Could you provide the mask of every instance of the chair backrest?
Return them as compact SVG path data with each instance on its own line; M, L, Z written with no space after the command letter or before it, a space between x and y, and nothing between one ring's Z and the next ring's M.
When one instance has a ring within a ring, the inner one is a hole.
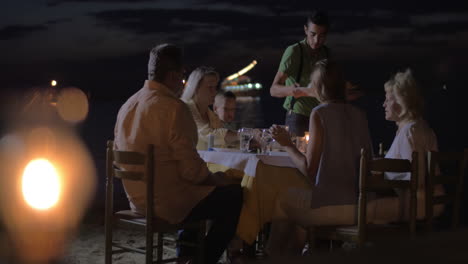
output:
M358 227L359 243L364 243L366 236L368 194L370 193L384 191L391 191L395 189L408 190L410 191L409 222L409 231L411 236L414 236L416 225L416 209L417 205L416 197L418 176L418 154L413 152L412 157L412 161L400 159L390 159L386 158L376 159L371 159L366 151L362 148L361 152L360 167L359 190L358 217ZM388 180L384 178L384 172L408 172L411 176L409 181L405 180Z
M459 219L461 198L463 185L463 179L467 161L468 161L468 148L463 152L428 152L427 156L429 167L429 173L426 174L426 193L426 219L427 227L430 231L433 225L434 211L434 205L441 204L447 205L452 204L452 218L451 227L454 228L458 226ZM442 184L446 190L445 194L436 196L434 195L434 191L437 185Z
M154 146L149 144L146 153L142 153L131 151L126 151L114 150L114 142L110 139L107 143L106 160L106 214L113 214L113 178L116 177L124 180L141 181L146 182L146 219L153 219L154 195L154 179L155 175L154 166ZM127 165L125 167L130 169L123 169L118 166L120 165ZM140 170L132 170L132 168L143 168Z

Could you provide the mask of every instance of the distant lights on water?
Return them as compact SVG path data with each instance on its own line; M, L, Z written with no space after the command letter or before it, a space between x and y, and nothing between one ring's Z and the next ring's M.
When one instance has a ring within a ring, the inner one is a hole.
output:
M249 84L233 85L229 85L224 87L225 90L234 91L242 91L255 90L259 90L263 88L262 84L258 83L247 83Z

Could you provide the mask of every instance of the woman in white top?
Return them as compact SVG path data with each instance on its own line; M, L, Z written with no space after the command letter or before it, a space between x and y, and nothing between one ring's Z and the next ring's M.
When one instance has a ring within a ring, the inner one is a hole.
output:
M218 84L220 79L219 75L212 67L202 67L197 68L190 74L181 98L188 106L192 114L198 130L198 139L197 150L207 150L210 133L214 138L214 146L218 146L222 147L231 144L237 140L237 132L231 131L223 127L222 123L214 112L208 107L213 104L217 91Z
M386 158L405 159L411 160L413 151L418 151L418 163L419 167L417 201L417 219L424 219L425 215L425 174L427 170L426 155L426 151L438 151L437 140L434 132L422 118L423 108L423 99L417 84L410 69L408 69L404 72L399 72L384 85L386 96L383 106L385 109L385 119L395 122L398 127L396 135L390 148L385 156ZM408 219L409 194L399 194L399 201L404 205L406 210L400 210L404 213L397 218ZM385 173L386 179L401 180L409 180L410 176L409 173ZM385 203L383 203L379 206L386 206L394 212L395 202L389 200ZM440 215L444 206L436 206L434 209L434 215ZM435 195L443 194L443 187L440 185L435 188Z

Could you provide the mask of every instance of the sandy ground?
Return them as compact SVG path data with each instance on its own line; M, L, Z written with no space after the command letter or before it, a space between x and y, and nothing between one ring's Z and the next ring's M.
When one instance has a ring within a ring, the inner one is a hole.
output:
M466 251L468 232L467 227L449 232L437 232L426 234L420 234L416 240L404 239L393 240L391 239L377 246L371 246L361 250L352 250L348 252L341 250L337 250L332 253L328 252L316 252L310 256L304 257L294 257L272 258L261 260L246 262L250 263L351 263L379 263L383 264L406 263L410 264L419 263L468 263L468 255ZM62 263L104 263L104 231L102 225L83 225L77 237L73 240ZM127 230L115 236L117 240L124 241L136 245L141 245L144 240L142 236L134 231ZM137 263L145 263L142 254L125 254L115 255L113 261L117 264L124 263L128 264Z
M80 229L77 236L72 239L68 247L68 249L64 257L60 262L61 263L79 264L98 263L96 264L104 263L104 241L105 237L104 232L104 226L96 224L84 224ZM124 229L119 229L114 235L114 240L116 241L123 242L129 245L137 247L144 246L145 240L143 232L138 230ZM113 264L122 264L145 263L144 254L134 253L113 254ZM173 246L169 244L173 250L164 249L164 258L175 257L175 250ZM177 234L173 233L174 234L168 234L169 237L175 238ZM219 263L227 263L223 257ZM156 249L154 253L156 255Z
M398 263L468 263L467 245L468 241L468 228L464 227L450 232L432 232L419 234L415 240L403 239L394 240L390 239L384 243L377 246L366 247L362 250L352 250L348 253L338 249L332 253L328 252L315 252L311 256L303 257L268 258L263 260L250 260L243 263L346 263L387 263L391 264ZM97 264L104 263L104 227L102 217L94 215L91 221L87 218L78 230L75 236L71 238L64 256L58 261L50 264ZM115 233L115 239L136 246L143 246L145 240L142 232L135 230L125 229ZM144 255L136 253L114 254L113 259L113 264L123 264L144 263ZM14 262L5 260L10 250L2 232L0 232L0 264L6 263L17 264ZM174 256L175 252L167 251L167 256ZM223 258L220 263L227 263ZM174 238L176 234L171 234Z
M93 263L104 263L104 228L102 225L90 224L85 224L80 229L79 233L71 242L66 253L66 255L62 261L64 263L76 264ZM115 235L115 240L127 243L133 246L144 246L144 242L145 240L142 232L138 231L125 229L126 230L120 230ZM123 254L117 254L113 256L113 263L120 264L144 263L144 255L136 253L127 253ZM174 253L170 252L166 256L174 256Z

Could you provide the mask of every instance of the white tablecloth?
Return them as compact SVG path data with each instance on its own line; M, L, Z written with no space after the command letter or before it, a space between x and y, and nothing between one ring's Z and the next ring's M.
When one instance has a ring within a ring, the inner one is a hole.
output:
M239 151L234 151L231 149L222 150L224 149L218 149L214 151L198 151L202 159L206 162L214 163L223 165L230 168L237 169L242 171L249 176L255 177L255 174L258 162L261 161L268 165L272 165L282 167L288 167L295 168L295 166L289 157L286 152L273 152L269 155L256 154L248 153L243 153Z
M310 184L307 178L302 175L295 167L288 155L284 152L274 152L270 155L264 155L244 153L233 149L215 149L215 151L199 151L200 156L208 163L208 167L212 172L219 171L226 171L230 169L234 169L241 172L239 175L232 171L229 173L230 177L237 177L242 178L241 184L244 189L243 204L236 234L244 241L250 244L254 242L258 233L264 224L271 221L275 213L276 204L277 198L281 196L290 188L308 188Z

